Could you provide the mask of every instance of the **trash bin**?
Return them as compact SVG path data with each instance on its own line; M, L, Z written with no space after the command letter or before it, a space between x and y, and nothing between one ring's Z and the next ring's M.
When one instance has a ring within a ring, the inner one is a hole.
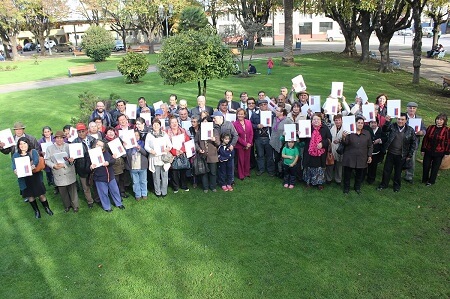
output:
M300 49L301 51L301 39L298 38L296 42L295 47L296 49Z

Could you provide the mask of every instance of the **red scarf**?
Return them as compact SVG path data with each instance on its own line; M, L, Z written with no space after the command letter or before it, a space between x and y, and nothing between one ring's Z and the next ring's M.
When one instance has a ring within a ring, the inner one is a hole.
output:
M323 145L321 149L317 149L317 145L322 142L322 137L319 131L321 127L321 126L317 127L313 127L313 130L309 146L308 151L308 152L311 156L318 157L325 153L325 148L324 150Z

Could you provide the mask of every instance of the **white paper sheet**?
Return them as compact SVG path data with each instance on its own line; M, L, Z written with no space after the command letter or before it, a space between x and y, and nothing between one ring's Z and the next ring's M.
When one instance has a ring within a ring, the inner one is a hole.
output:
M16 171L18 178L29 176L32 176L32 172L31 165L30 157L28 155L26 156L15 158Z
M76 128L72 127L70 127L69 135L68 140L69 142L73 142L78 136Z
M308 115L308 111L310 108L311 107L307 104L303 104L305 105L301 106L301 110L300 114L303 115L307 116Z
M297 137L296 128L296 124L286 124L284 125L285 137L285 141L295 141L297 140L296 135Z
M355 116L353 115L349 115L351 116L343 116L342 119L342 129L347 132L350 133L356 133L356 129Z
M126 155L126 151L121 142L119 138L115 138L115 139L109 142L108 141L108 146L110 149L112 153L112 154L116 156L116 158Z
M0 142L1 142L5 144L3 148L5 149L16 145L15 140L10 129L5 129L0 131Z
M311 95L309 99L309 109L310 109L314 112L321 112L321 99L320 95Z
M137 146L137 142L134 130L119 130L119 134L124 144L125 149L129 149L133 148Z
M147 126L151 126L151 113L140 113L140 117L142 117L145 121L145 123Z
M311 136L311 120L307 119L308 120L298 120L298 134L299 138L310 138Z
M365 121L368 122L372 121L373 119L375 122L375 110L374 103L370 103L362 105L362 110L364 118L365 116Z
M260 111L260 124L261 124L265 127L271 127L272 125L272 111Z
M401 100L389 100L387 103L387 115L391 117L392 118L396 118L400 117L401 109Z
M307 88L302 75L299 75L291 79L295 92L305 91L306 89Z
M172 144L172 147L176 149L177 150L181 150L182 147L184 142L185 138L184 134L180 134L178 135L172 136L171 140Z
M160 101L153 103L153 106L155 110L160 109L160 107L163 103L163 101Z
M421 118L409 118L408 121L408 125L412 128L414 129L415 133L419 132L421 128L421 124L422 120Z
M126 104L126 115L128 118L129 119L136 119L137 107L137 105L135 104Z
M102 150L103 149L99 147L95 147L97 148L89 149L88 151L91 162L91 164L95 165L95 168L101 167L105 161L104 156Z
M162 155L165 151L165 139L161 137L159 138L155 138L153 142L153 148L156 153L156 156L158 156Z
M75 159L84 157L83 152L83 147L82 143L73 143L69 144L69 154L70 158L71 158Z
M187 131L185 132L189 132L190 127L192 126L191 121L182 121L181 123L181 127Z
M54 153L53 155L55 159L58 164L65 164L67 157L68 159L68 154L65 152L57 152L59 153Z
M367 103L368 101L368 97L363 87L361 86L356 93L358 97L360 97L362 99L362 103L363 105Z
M331 96L335 98L339 98L343 96L343 82L332 82Z
M236 114L234 113L226 113L225 120L232 122L236 121Z
M324 109L328 115L336 115L338 110L338 99L334 98L327 98Z
M201 140L207 140L211 139L212 136L213 138L213 122L202 122L201 125Z
M191 140L184 142L185 150L186 150L186 154L187 158L190 158L196 154L195 145L194 140Z
M53 145L53 142L44 142L46 143L42 143L40 144L43 154L44 152L44 158L47 158L47 150L49 146Z
M159 119L161 123L161 130L165 131L166 129L166 118L162 118L160 119Z

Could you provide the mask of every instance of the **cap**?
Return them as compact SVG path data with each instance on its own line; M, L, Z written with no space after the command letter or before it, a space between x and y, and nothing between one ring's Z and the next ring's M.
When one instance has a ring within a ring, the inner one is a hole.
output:
M268 104L268 101L265 99L261 99L263 100L258 100L257 102L258 106L265 103L266 104Z
M64 138L65 136L64 132L62 131L57 131L54 136L56 137L54 138L59 137Z
M219 116L223 117L223 114L219 111L215 111L212 116L213 118Z
M85 130L87 129L85 124L83 123L78 123L76 126L76 128L77 132L79 130Z
M13 129L15 130L20 129L24 129L26 128L24 124L21 122L16 122L14 123L14 127Z
M155 114L156 115L163 115L163 110L161 109L156 109Z
M408 102L407 105L407 107L418 107L418 104L414 102Z

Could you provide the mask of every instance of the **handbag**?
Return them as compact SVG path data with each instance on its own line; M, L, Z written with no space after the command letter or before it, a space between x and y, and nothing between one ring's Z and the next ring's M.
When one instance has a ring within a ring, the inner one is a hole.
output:
M404 158L402 162L402 170L404 170L411 169L413 165L413 161L412 158L408 159Z
M174 157L169 151L168 153L162 154L161 158L162 162L167 163L172 163L174 159Z
M44 158L41 156L39 156L39 162L32 171L32 173L37 173L41 171L46 167Z
M172 163L172 169L177 170L182 170L189 169L191 166L189 160L184 153L180 155L175 157Z
M196 175L200 175L205 174L209 172L209 169L206 158L201 155L196 155L193 160L193 164L192 165L194 174Z
M342 155L343 155L343 154L345 150L345 145L342 143L341 142L336 150L337 154Z

